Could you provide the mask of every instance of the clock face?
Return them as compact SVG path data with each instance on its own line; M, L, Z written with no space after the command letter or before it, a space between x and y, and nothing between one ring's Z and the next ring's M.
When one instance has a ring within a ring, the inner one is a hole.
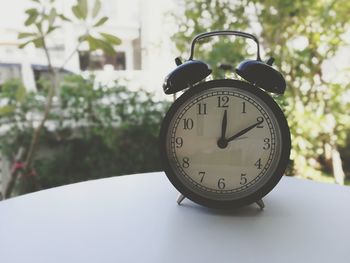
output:
M285 126L281 127L280 114L276 114L276 109L271 107L267 97L273 101L270 97L264 94L263 98L249 89L225 85L225 82L215 82L218 84L205 89L198 89L189 96L181 97L180 103L172 109L167 121L167 127L164 136L165 153L168 165L166 171L169 178L182 193L195 201L206 204L206 200L218 203L238 203L243 200L260 199L271 186L279 180L285 168L280 166L286 162L284 147L288 148L288 160L290 146L285 138Z

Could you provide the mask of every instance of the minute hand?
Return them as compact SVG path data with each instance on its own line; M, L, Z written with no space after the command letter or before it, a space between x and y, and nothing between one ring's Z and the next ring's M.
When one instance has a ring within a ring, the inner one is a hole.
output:
M225 140L228 142L229 142L241 136L249 131L258 125L262 123L263 122L258 122L244 129L232 136Z

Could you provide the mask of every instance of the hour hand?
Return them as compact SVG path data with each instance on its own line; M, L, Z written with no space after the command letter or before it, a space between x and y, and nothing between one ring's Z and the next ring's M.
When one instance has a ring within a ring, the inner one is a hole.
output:
M255 123L244 129L232 136L225 140L228 142L229 142L241 136L257 126L258 125L262 123L263 121L264 120L260 121L259 121Z

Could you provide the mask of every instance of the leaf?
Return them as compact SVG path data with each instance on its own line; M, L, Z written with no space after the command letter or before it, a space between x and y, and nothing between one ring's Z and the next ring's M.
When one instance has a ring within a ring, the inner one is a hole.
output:
M43 47L43 39L44 38L40 37L38 38L37 38L33 40L32 41L36 48L40 48Z
M31 9L28 9L24 12L29 15L35 14L39 14L38 13L37 9L33 8L29 8Z
M88 37L88 35L86 34L83 35L78 37L78 41L81 42L86 41Z
M51 10L48 18L49 26L50 27L52 26L57 16L57 13L55 8L52 8Z
M102 32L100 33L104 39L114 45L120 45L122 41L121 40L121 39L113 35L106 33L102 33Z
M60 27L58 26L51 26L47 29L49 30L45 33L48 34L52 32L58 28Z
M0 107L0 116L2 116L10 114L15 110L15 105L5 105L7 106Z
M18 48L22 49L23 48L27 45L33 41L31 40L28 41L23 43L18 46Z
M38 34L26 32L22 32L18 34L18 39L21 39L29 37L35 36Z
M35 25L40 33L41 31L42 33L42 22L38 22L36 23L35 24Z
M99 12L101 8L101 1L99 0L95 0L95 2L92 12L92 17L95 18Z
M88 5L87 0L78 0L78 8L82 17L82 19L86 19L88 11Z
M71 22L71 20L65 16L61 14L57 15L64 21Z
M23 48L30 43L33 43L34 44L36 48L40 48L43 47L43 39L42 37L39 37L35 38L23 43L18 46L19 48Z
M112 45L108 42L104 40L100 39L95 39L97 40L97 44L98 48L102 49L106 54L111 55L115 54L116 52Z
M97 46L97 42L95 38L89 35L87 36L86 37L86 41L87 41L89 45L89 49L92 51L96 50L98 48Z
M86 38L87 42L88 42L90 51L93 51L98 49L102 49L106 54L110 54L111 55L116 53L116 52L113 47L110 43L104 40L95 38L90 35Z
M83 17L81 13L79 8L77 7L79 6L72 6L72 9L71 7L73 14L74 14L76 18L81 19L83 19Z
M36 20L38 16L38 13L30 13L26 21L25 22L25 26L28 26L34 23Z
M97 27L98 27L104 24L109 18L105 16L103 17L97 22L92 26Z

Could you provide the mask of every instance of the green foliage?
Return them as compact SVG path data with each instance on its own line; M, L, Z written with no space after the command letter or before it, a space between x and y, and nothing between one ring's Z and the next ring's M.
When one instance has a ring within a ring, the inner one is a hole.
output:
M284 97L277 99L284 109L292 132L292 161L296 173L304 175L314 174L324 165L319 160L325 158L325 144L329 144L335 147L346 147L346 142L350 129L350 118L348 113L350 109L349 94L350 83L341 83L335 79L330 81L325 78L326 74L324 64L336 54L340 47L346 43L344 35L349 29L349 22L350 2L345 0L333 1L307 0L288 1L282 0L275 0L259 1L255 0L233 1L220 0L206 1L198 1L182 0L181 4L182 8L174 14L177 19L179 32L172 37L181 53L188 52L191 39L197 34L204 32L221 29L240 30L251 32L253 28L262 45L262 52L266 57L271 56L276 58L275 66L280 70L287 80L287 91ZM253 50L244 46L244 42L224 40L214 40L209 47L207 42L198 49L198 54L214 67L218 62L231 63L235 66ZM214 76L219 76L216 70Z
M26 90L25 88L20 81L11 79L2 85L1 90L2 88L0 95L0 101L3 101L0 105L0 117L3 118L10 115L15 111L17 106L22 102L25 100L27 93L26 95Z
M74 19L79 21L77 22L83 22L84 32L81 36L77 37L77 39L80 43L87 42L91 51L100 49L109 54L115 53L114 46L118 45L122 42L120 39L113 35L105 33L99 31L100 27L108 21L108 17L104 16L100 16L101 4L101 0L96 0L91 8L86 0L77 0L75 5L72 6L72 17L68 17L56 9L57 4L55 0L51 1L43 0L38 1L34 1L34 7L30 8L25 11L27 17L25 24L31 32L20 32L17 38L26 40L18 47L22 48L31 43L35 45L38 48L44 48L46 44L45 39L48 35L60 29L64 23L75 23Z
M200 33L217 30L246 30L249 26L249 20L247 16L242 16L247 1L228 1L214 0L212 1L182 1L181 5L180 12L173 14L178 24L178 32L172 38L181 54L183 56L187 58L190 50L190 43L194 36ZM233 37L215 37L198 42L195 49L195 58L205 60L212 66L214 75L217 77L220 73L216 67L221 63L230 64L235 65L249 54L246 50L246 41L242 39Z
M49 81L41 81L40 85L45 86L40 93L25 94L23 85L17 83L13 83L15 87L10 87L12 83L7 83L3 91L4 98L0 98L0 120L1 124L5 124L5 134L9 135L1 147L3 151L8 150L8 156L13 156L18 149L25 149L25 156L20 158L24 164L22 182L21 193L27 193L37 189L36 179L32 176L26 176L32 174L33 168L33 160L36 160L36 154L38 145L44 143L40 140L41 135L46 134L50 135L50 130L42 130L48 127L47 122L55 128L61 127L51 118L59 116L60 121L65 118L67 113L61 109L52 112L52 108L55 103L55 99L62 101L55 97L60 85L59 72L63 69L67 63L79 49L82 43L87 42L90 49L89 51L102 50L109 54L115 53L114 46L119 45L122 41L114 35L97 31L109 18L100 16L101 4L100 0L96 0L92 8L88 4L88 0L77 0L75 5L72 6L72 17L68 17L58 10L58 1L52 0L32 0L33 6L25 11L27 17L25 25L29 31L19 33L18 38L25 40L18 48L22 48L29 44L34 44L35 47L43 49L47 61ZM49 35L61 29L64 23L69 23L72 25L79 22L80 28L84 27L84 33L77 38L77 44L76 48L72 50L71 54L65 58L61 66L52 64L52 59L47 43ZM10 197L13 190L13 186L16 185L16 176L12 176L9 183L5 186L6 197ZM11 94L5 94L8 89ZM91 119L86 123L90 125ZM60 94L64 94L64 90Z
M135 92L130 91L117 83L108 87L96 84L93 78L86 80L76 74L65 78L59 88L58 97L42 133L38 152L34 161L34 166L40 179L41 187L46 188L87 180L119 175L160 170L161 166L158 154L158 134L161 120L166 109L167 103L155 101L152 94L142 90ZM9 157L14 155L20 146L28 144L34 130L33 120L38 117L31 113L40 112L39 108L43 106L42 93L28 93L24 100L18 103L16 112L7 117L12 128L0 135L1 149ZM4 90L0 94L2 99L14 97L15 90L21 90L22 84L17 81L10 81L4 85ZM6 92L11 87L12 93Z

